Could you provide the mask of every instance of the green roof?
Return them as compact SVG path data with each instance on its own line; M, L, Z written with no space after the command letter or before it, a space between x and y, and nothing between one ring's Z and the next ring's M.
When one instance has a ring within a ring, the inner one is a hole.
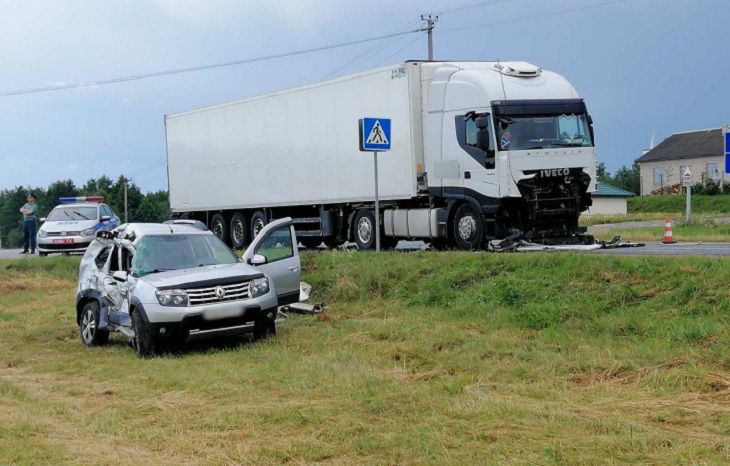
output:
M596 191L592 193L592 197L626 197L626 198L635 196L635 194L633 193L619 188L602 182L598 182Z

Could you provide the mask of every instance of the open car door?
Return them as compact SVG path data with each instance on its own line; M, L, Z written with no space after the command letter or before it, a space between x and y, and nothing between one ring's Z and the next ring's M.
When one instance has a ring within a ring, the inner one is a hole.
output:
M300 268L300 258L298 252L296 235L291 219L288 217L271 222L261 230L242 256L243 261L266 273L273 282L278 298L278 305L284 305L299 301L301 273Z

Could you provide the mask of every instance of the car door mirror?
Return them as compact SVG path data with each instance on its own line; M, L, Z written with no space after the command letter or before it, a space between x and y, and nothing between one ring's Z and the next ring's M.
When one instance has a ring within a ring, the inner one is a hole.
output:
M254 256L249 260L249 264L253 266L255 266L262 265L267 263L267 261L266 257L260 254L254 254Z
M109 221L111 218L111 216L107 215L103 215L103 217L102 215L100 219L103 223L105 221Z
M42 217L38 220L42 223L46 221L46 217Z
M124 271L117 271L113 272L112 277L117 281L122 282L126 282L128 278L128 272Z

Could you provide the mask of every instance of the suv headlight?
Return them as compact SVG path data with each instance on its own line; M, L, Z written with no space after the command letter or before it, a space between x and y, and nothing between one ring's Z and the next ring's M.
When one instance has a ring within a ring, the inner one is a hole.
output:
M267 278L264 277L252 280L250 287L251 295L252 298L258 297L268 293L269 289L269 282Z
M159 303L164 306L171 306L178 307L187 306L188 302L188 297L184 290L174 289L172 290L167 290L157 291L156 294Z
M94 227L80 231L80 235L84 237L89 236L90 236L94 235L95 229Z
M39 229L38 236L40 238L46 238L47 236L47 232L45 230L41 229L40 231Z

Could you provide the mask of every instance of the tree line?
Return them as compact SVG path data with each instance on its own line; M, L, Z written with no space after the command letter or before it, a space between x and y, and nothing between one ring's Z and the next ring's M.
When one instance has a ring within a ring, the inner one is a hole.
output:
M58 197L85 196L103 196L106 202L124 222L124 176L114 180L105 175L90 179L80 188L70 179L57 181L50 184L47 188L39 187L20 186L0 191L0 234L2 238L2 247L18 247L22 245L23 236L22 229L22 217L18 210L26 201L28 194L32 193L37 196L38 210L38 218L46 217L58 203ZM146 193L142 193L139 187L132 181L127 182L128 218L130 222L159 222L170 218L169 198L166 190Z
M633 193L639 196L640 192L640 169L638 163L634 162L633 166L624 166L618 169L613 176L606 168L603 162L597 164L597 178L599 182L611 185Z

